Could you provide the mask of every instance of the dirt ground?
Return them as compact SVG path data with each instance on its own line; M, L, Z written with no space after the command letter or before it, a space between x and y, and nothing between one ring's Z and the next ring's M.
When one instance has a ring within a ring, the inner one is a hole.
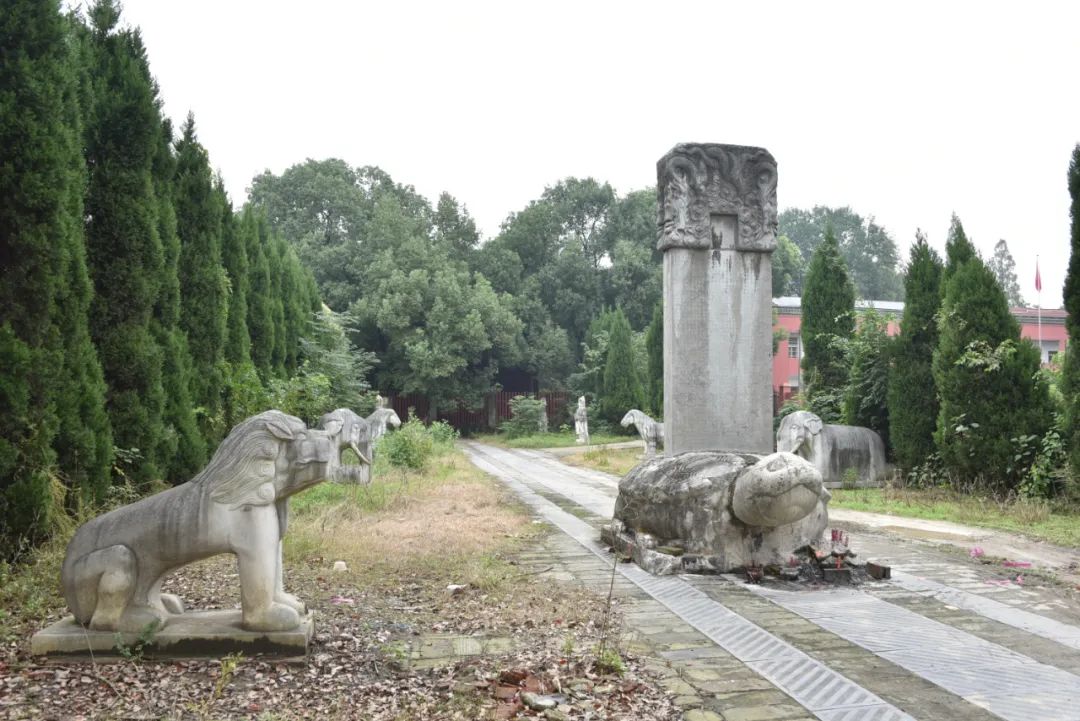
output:
M117 662L43 663L29 656L29 636L36 630L66 613L56 590L33 596L7 592L0 674L0 717L14 719L360 719L404 721L424 719L677 719L679 714L656 679L642 669L643 660L618 651L619 605L577 586L542 580L516 566L515 554L536 544L548 528L535 523L494 483L478 472L457 452L441 457L425 475L395 475L364 490L328 487L296 506L286 546L286 584L315 611L316 635L306 662L240 657L190 660L155 660L136 647ZM190 608L235 608L239 603L235 563L227 555L185 568L167 581L165 590L180 594ZM57 557L40 561L31 582L44 584ZM557 704L541 712L524 705L531 692ZM335 560L346 560L348 572L333 572ZM8 581L28 583L16 573Z

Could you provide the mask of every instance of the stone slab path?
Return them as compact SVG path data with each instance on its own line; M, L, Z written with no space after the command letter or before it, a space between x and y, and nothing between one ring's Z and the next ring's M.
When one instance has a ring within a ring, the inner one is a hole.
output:
M560 530L525 560L555 577L584 583L605 593L611 587L630 630L623 642L631 649L656 654L658 670L691 721L843 720L874 721L881 719L1051 721L1080 721L1080 607L1055 589L1002 583L1000 570L923 543L860 530L851 532L852 546L865 557L893 563L896 578L855 589L808 589L776 582L753 588L732 577L701 576L653 577L631 564L613 564L598 538L598 527L611 517L619 479L596 471L566 466L545 452L506 450L469 442L464 447L475 464L503 481L542 519Z

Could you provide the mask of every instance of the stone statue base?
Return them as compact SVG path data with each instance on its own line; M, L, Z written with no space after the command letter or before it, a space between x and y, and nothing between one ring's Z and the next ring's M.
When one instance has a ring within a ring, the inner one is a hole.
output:
M613 522L602 530L603 540L653 574L727 572L751 566L785 565L797 548L819 543L828 524L827 504L831 494L823 488L821 474L808 461L787 452L764 455L745 453L689 452L647 460L633 469L621 480Z
M144 656L159 658L194 657L216 658L230 653L241 652L246 656L261 655L293 657L306 655L314 628L312 613L307 614L295 630L270 632L245 630L241 625L241 610L213 610L188 612L170 617L165 627L153 634L141 651ZM84 629L69 616L32 635L31 653L38 656L90 658L92 654L96 661L122 659L118 646L134 649L140 645L139 634Z

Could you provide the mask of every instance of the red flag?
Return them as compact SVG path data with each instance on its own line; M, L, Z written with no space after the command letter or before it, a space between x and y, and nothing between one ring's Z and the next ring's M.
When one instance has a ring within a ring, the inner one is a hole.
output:
M1041 292L1041 278L1038 263L1038 258L1036 264L1036 270L1035 287L1038 292Z

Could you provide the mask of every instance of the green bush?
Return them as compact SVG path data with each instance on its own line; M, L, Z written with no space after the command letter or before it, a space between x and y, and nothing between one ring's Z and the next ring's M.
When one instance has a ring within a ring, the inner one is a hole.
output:
M511 418L501 424L500 430L510 439L534 435L540 432L541 424L541 415L544 411L544 401L523 396L514 396L510 402Z
M414 416L395 431L391 432L379 439L375 455L383 455L392 466L417 470L423 470L435 452L435 440L431 431L418 418Z

